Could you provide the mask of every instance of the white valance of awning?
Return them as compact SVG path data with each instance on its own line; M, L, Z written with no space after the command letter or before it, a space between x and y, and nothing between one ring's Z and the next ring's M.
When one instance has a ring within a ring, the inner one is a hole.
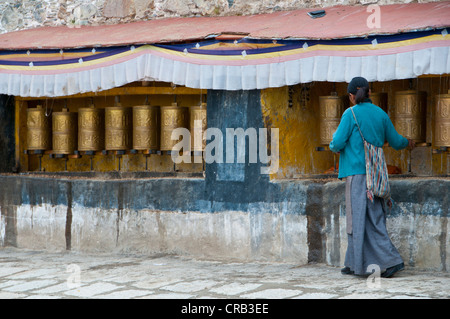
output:
M435 19L440 27L426 27L395 33L395 14L386 10L384 27L376 34L361 34L365 29L356 34L347 34L349 26L342 23L342 30L324 29L325 39L316 38L320 31L312 27L317 19L298 20L298 12L252 17L225 17L214 19L189 19L189 24L200 25L210 28L220 22L224 24L240 19L243 28L250 32L229 37L205 36L197 41L187 40L186 30L178 28L186 21L181 19L148 22L155 26L154 33L159 37L155 39L145 23L99 27L101 31L95 33L95 27L71 31L71 35L78 46L67 48L65 33L59 28L54 37L48 37L48 46L44 46L46 38L33 40L33 35L44 35L51 32L51 28L17 32L17 40L10 35L0 35L0 83L0 94L5 94L26 97L57 97L89 92L97 92L121 86L136 81L151 80L167 82L192 88L226 90L246 90L285 86L316 81L348 82L355 76L365 77L371 82L413 78L423 75L437 75L450 74L450 36L441 12L450 10L450 2L435 4L403 6L398 21L404 28L420 21L419 13L427 8L439 16L423 23L432 23ZM359 7L337 7L329 10L325 19L340 19L344 13L365 19L367 14ZM305 24L303 30L289 31L282 21ZM163 42L163 30L174 29L173 42ZM283 38L270 37L263 32L283 33ZM121 32L114 33L113 30L128 32L134 28L143 34L137 35ZM254 27L256 21L275 27L271 30L262 26ZM97 33L104 34L103 42L96 38ZM137 38L155 42L138 43ZM63 43L60 48L56 47L59 38ZM129 37L136 43L125 43ZM113 35L117 37L117 43L112 41ZM84 43L83 32L88 32ZM302 31L309 37L301 38ZM195 30L200 37L201 28ZM28 40L31 48L25 47Z

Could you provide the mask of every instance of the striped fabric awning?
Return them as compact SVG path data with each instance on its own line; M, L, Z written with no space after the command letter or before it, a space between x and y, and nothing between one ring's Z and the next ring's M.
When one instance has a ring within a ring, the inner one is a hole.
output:
M433 30L384 35L328 40L268 40L245 38L237 40L219 40L214 38L198 42L175 44L151 44L59 50L10 50L0 51L0 93L19 96L50 97L105 90L139 80L154 80L168 82L193 88L233 90L261 89L317 81L348 82L355 76L362 76L371 81L385 81L415 77L427 74L450 74L450 36L445 28Z

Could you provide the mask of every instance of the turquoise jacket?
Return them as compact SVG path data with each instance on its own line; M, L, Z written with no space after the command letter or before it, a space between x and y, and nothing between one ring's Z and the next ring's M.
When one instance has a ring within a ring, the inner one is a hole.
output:
M339 165L339 178L366 173L363 141L357 127L350 108L348 108L343 114L339 125L336 131L333 135L333 139L329 146L333 152L340 152ZM373 105L369 99L353 107L354 112L363 135L367 142L382 148L386 140L393 149L399 150L407 147L409 143L407 139L397 133L388 115L379 106Z

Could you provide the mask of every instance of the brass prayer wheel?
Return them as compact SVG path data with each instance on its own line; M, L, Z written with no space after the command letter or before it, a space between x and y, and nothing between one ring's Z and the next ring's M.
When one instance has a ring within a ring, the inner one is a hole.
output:
M180 140L172 140L171 135L174 129L179 128L187 128L188 108L179 106L173 102L171 106L161 106L161 151L171 151L174 145L176 145Z
M320 145L328 145L332 141L333 135L337 128L340 122L341 117L345 107L344 98L342 97L331 95L333 96L320 96L319 99L320 121Z
M91 107L85 108L80 108L78 111L78 150L83 151L99 151L104 149L105 142L105 138L104 109L96 108L92 105Z
M140 150L159 150L160 141L159 136L159 106L142 105L140 106L133 106L133 149Z
M426 107L427 101L426 92L422 92L411 90L401 91L395 93L395 106L394 125L398 133L407 138L420 143L426 141Z
M387 104L388 98L388 94L384 92L377 92L375 93L371 93L370 95L370 99L371 99L373 104L378 106L382 109L387 113L388 111L388 107L387 109L388 103Z
M132 126L131 127L132 119L132 109L128 107L114 106L116 107L105 107L105 150L126 150L131 148L132 144L132 138L131 134Z
M450 89L447 94L436 95L436 101L434 115L435 120L434 135L434 146L441 147L450 147Z
M52 118L53 154L73 154L76 149L77 145L77 114L73 112L69 112L65 107L61 112L53 112Z
M190 117L190 123L191 145L191 151L203 151L206 145L206 139L204 139L204 133L207 128L207 114L206 103L202 103L201 105L189 107Z
M51 122L49 118L45 114L45 108L44 110L40 104L35 108L31 108L27 110L27 150L47 150L51 149Z

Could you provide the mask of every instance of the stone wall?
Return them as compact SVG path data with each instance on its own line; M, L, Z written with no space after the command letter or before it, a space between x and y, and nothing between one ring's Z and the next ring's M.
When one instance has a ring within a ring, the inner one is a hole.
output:
M25 249L98 253L175 254L194 258L223 259L242 261L267 261L296 263L300 265L315 262L336 266L343 266L347 244L344 194L345 186L343 181L289 180L263 184L259 189L269 189L258 197L249 189L239 197L248 201L235 201L230 191L229 197L216 194L221 185L217 184L211 191L206 179L178 179L93 180L79 179L30 177L15 175L0 175L0 247L11 246ZM399 179L391 181L395 207L387 213L387 228L393 242L399 251L406 265L418 269L449 272L450 266L450 239L448 231L448 192L450 181L443 179Z
M241 15L246 15L304 8L325 7L335 5L364 5L372 3L385 4L417 2L433 2L437 0L339 0L335 1L329 0L255 0L0 0L0 33L13 31L43 26L52 26L65 25L72 27L83 25L111 24L169 17Z

